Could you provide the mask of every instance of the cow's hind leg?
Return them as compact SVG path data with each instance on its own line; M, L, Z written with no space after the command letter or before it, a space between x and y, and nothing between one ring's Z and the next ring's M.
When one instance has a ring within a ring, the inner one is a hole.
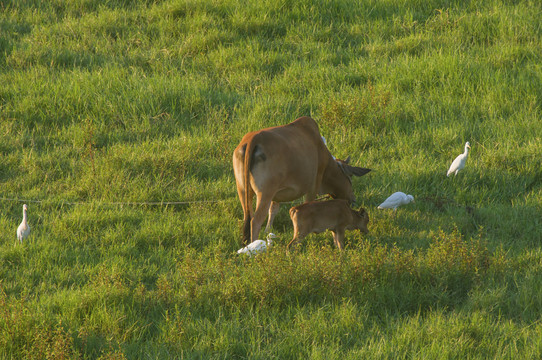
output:
M257 196L256 209L252 218L251 223L251 242L257 240L262 226L268 211L271 205L271 201L272 197L265 197Z
M252 200L253 192L249 189L248 207L245 206L245 193L244 189L243 189L238 186L238 191L243 211L243 235L242 244L246 245L250 243L251 233L251 220L253 217Z
M278 202L272 201L270 207L269 206L268 221L265 230L266 233L270 232L272 227L273 221L279 210L280 205Z

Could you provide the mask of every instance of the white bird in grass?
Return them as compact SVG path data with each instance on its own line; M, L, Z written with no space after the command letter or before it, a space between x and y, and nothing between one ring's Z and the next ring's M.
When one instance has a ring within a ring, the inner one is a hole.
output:
M246 253L250 256L253 254L264 252L272 245L272 239L276 238L277 237L274 233L270 233L266 236L267 241L261 240L256 240L251 243L245 247L237 251L238 254Z
M378 206L378 209L385 209L390 208L394 209L395 212L398 206L409 204L407 203L409 203L414 201L414 197L412 195L408 195L402 192L396 192L391 195L382 203Z
M456 157L454 161L452 163L447 173L448 178L452 173L455 173L455 177L456 176L458 172L464 168L465 166L469 151L470 147L470 143L467 141L465 145L464 153L463 153Z
M17 239L22 243L25 238L27 238L30 233L30 227L28 224L28 220L27 211L28 207L25 203L23 206L23 219L21 223L18 227L17 230Z

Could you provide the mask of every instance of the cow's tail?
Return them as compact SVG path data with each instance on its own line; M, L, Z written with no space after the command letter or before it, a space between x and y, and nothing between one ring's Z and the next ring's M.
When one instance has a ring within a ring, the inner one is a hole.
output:
M255 151L256 143L253 136L247 144L245 151L244 166L244 208L246 213L244 217L245 219L243 230L243 241L246 245L252 241L251 232L251 199L252 195L250 189L251 189L250 180L250 172L252 164L254 149Z

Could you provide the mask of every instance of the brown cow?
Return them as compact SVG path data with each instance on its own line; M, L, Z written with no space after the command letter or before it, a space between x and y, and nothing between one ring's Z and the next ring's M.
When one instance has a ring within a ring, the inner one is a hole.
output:
M335 198L344 199L350 202L355 201L350 176L362 176L371 170L348 165L348 161L335 160L323 142L316 123L311 117L302 117L289 124L247 133L233 152L233 165L239 198L244 212L243 244L249 243L257 239L268 211L269 215L266 231L271 228L274 217L278 211L279 203L295 200L305 195L305 201L315 200L317 194L328 194ZM256 197L256 208L253 212L252 203L254 194Z
M320 233L328 230L332 231L335 244L341 251L344 246L343 241L345 234L345 230L359 230L365 233L369 232L367 226L369 221L369 217L366 211L362 208L358 211L352 210L346 200L336 199L338 200L320 201L316 201L303 204L291 208L289 213L294 226L294 234L293 238L289 244L288 248L300 241L307 235L311 233Z

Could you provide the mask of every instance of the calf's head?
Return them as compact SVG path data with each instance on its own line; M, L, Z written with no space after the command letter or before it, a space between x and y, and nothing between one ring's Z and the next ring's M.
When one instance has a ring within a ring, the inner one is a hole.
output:
M369 218L368 214L365 209L361 208L358 211L352 210L354 219L354 229L358 229L364 233L368 233L368 228L367 226L369 222Z

